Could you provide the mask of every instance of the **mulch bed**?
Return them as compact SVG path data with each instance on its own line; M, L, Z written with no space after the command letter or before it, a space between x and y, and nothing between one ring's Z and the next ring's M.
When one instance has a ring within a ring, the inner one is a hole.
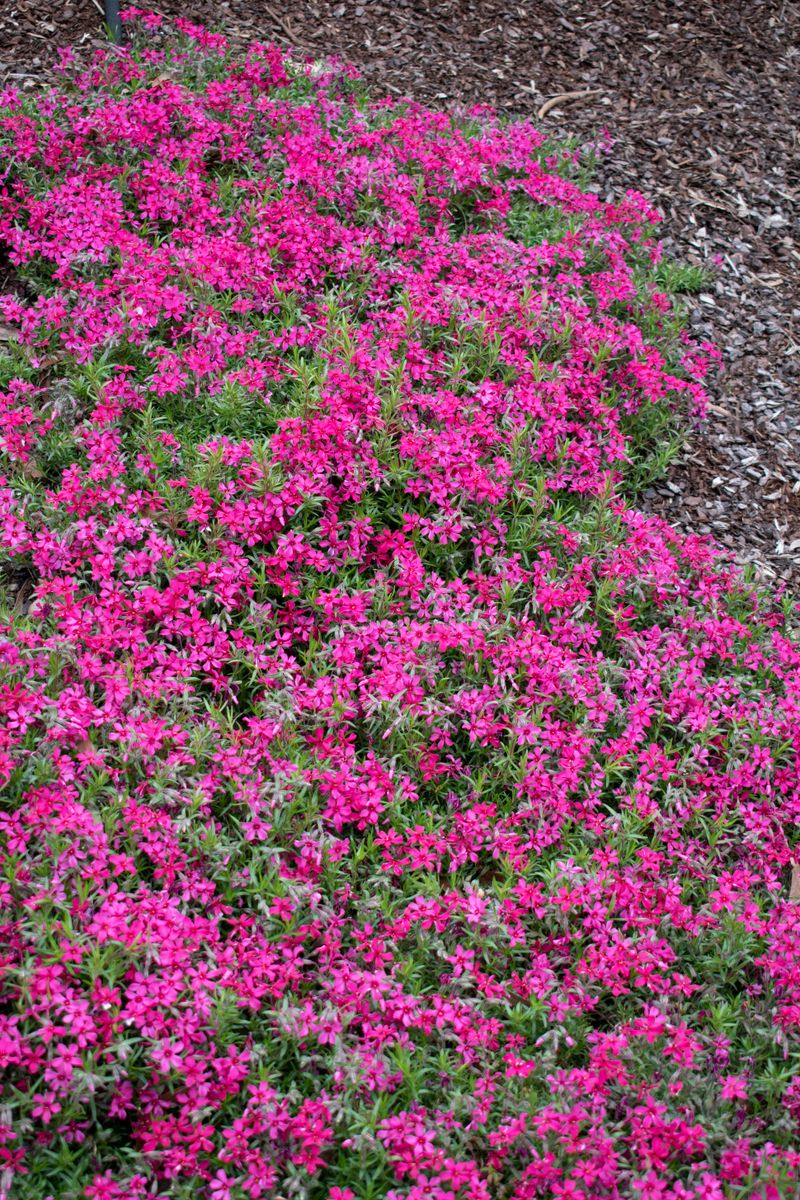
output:
M484 102L518 114L537 114L552 97L581 93L550 106L541 119L543 129L588 139L604 128L616 143L599 165L597 189L609 199L632 187L654 200L665 215L663 234L669 251L690 262L714 267L714 280L691 304L692 329L722 346L726 369L714 386L714 402L704 429L693 432L670 477L649 492L645 503L679 527L712 534L765 579L800 585L800 287L798 187L800 180L800 7L797 3L678 0L613 0L510 3L506 0L424 2L420 0L324 0L273 7L247 0L165 0L143 7L223 28L232 37L268 39L317 57L334 54L357 64L376 94L404 94L437 104ZM60 6L10 0L0 14L0 77L31 89L47 76L59 44L89 45L103 37L100 0L71 0Z

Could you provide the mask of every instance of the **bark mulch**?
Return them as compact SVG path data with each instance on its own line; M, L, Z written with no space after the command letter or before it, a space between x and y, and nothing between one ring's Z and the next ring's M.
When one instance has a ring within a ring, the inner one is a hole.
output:
M800 4L789 0L596 0L473 0L326 0L268 5L258 0L141 0L141 7L223 28L233 38L270 40L315 57L336 55L357 64L376 94L407 95L438 104L484 102L518 114L541 113L541 128L587 140L606 128L615 145L598 166L597 191L610 199L632 186L654 200L665 216L662 232L669 250L688 262L713 267L714 279L690 304L694 330L724 350L725 370L714 386L713 406L703 430L693 432L670 477L649 491L645 503L679 527L712 534L765 580L784 581L800 591L800 230L799 196L800 174ZM69 0L57 5L26 0L5 0L0 6L0 77L32 89L47 76L58 46L71 43L86 47L103 38L100 0Z

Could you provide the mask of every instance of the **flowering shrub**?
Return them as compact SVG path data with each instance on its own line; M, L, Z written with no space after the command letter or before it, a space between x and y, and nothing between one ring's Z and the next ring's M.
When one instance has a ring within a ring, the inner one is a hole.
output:
M64 65L65 86L33 101L8 88L0 95L0 237L29 294L1 301L20 338L2 356L0 499L9 602L3 621L0 850L0 1195L18 1197L402 1200L778 1197L795 1193L800 1156L800 911L787 897L799 812L800 655L789 601L757 595L702 537L683 537L631 506L638 486L663 464L679 422L703 407L702 379L715 353L683 335L653 233L654 214L636 193L610 206L585 189L575 149L548 145L528 121L504 122L484 109L450 116L410 103L369 102L349 69L296 62L261 44L236 57L221 37L184 22L169 43L145 15L132 51L98 52L89 70Z

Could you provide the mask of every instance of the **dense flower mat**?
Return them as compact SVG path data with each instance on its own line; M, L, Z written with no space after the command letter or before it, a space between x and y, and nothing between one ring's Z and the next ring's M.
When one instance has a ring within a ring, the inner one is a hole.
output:
M146 18L138 51L99 53L93 66L35 102L8 88L0 96L0 236L30 294L2 301L6 324L22 331L3 352L0 502L8 602L3 626L0 851L0 1196L467 1200L630 1197L645 1200L793 1195L800 1153L800 910L787 898L799 807L800 660L790 601L759 597L708 545L630 507L637 486L664 462L677 422L701 408L710 348L690 345L669 294L688 280L660 258L649 209L635 193L611 207L585 189L574 149L549 146L528 122L504 123L483 109L452 117L408 103L369 103L348 70L298 63L263 45L237 58L222 39L185 23L169 44Z

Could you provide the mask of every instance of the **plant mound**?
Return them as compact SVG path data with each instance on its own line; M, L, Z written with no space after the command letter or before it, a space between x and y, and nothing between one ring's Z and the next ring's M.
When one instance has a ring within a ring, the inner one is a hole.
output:
M679 423L701 408L711 348L690 344L671 296L692 274L661 261L650 209L636 193L611 206L587 190L574 147L550 146L528 121L503 122L486 109L447 115L407 102L369 102L348 69L297 62L259 43L237 57L222 38L182 21L171 42L146 15L131 50L98 53L88 70L64 64L64 86L36 98L0 93L0 238L28 294L6 297L0 431L0 507L7 604L3 620L0 851L0 1195L13 1197L424 1200L679 1200L792 1195L800 1160L800 910L787 896L799 811L800 659L788 601L758 595L702 537L684 537L632 507L637 487L664 463Z

